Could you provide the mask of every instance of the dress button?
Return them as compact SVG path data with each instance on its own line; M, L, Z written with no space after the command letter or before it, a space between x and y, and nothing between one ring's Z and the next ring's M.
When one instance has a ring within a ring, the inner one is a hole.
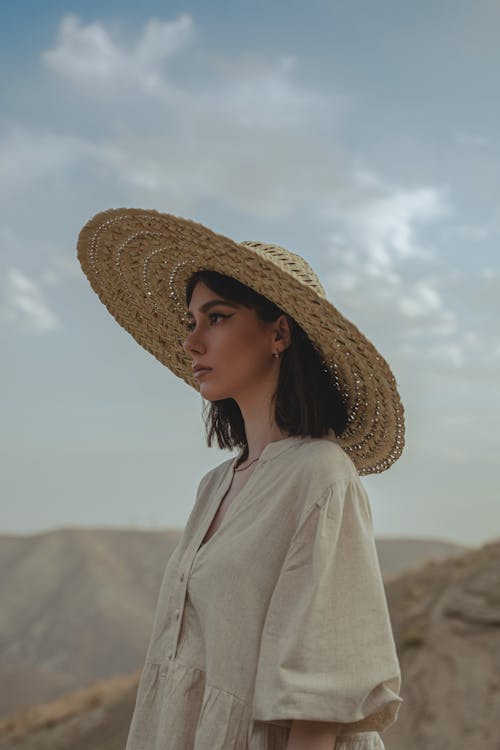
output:
M173 652L171 652L173 651L169 652L168 657L170 660L173 658Z
M175 612L175 617L178 621L180 613L179 609L178 608Z
M182 573L180 577L180 581L183 582L184 580L184 573Z

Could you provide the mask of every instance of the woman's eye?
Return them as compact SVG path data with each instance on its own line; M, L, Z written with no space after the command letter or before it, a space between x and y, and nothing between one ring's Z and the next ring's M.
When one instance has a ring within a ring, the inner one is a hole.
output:
M225 318L229 317L229 316L221 314L222 313L211 312L213 313L209 313L208 318L212 323L214 318ZM191 331L194 329L195 325L193 321L190 321L186 323L186 325L187 331Z
M228 317L224 315L219 313L210 313L209 315L209 319L212 320L213 320L214 316L216 318L223 318Z

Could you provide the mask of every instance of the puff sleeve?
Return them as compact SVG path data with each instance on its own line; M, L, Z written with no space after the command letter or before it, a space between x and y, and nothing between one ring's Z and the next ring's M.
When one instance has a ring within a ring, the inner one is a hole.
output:
M305 509L290 545L270 601L262 632L253 699L253 719L289 726L293 718L341 723L338 734L382 731L395 722L402 699L399 694L401 675L375 543L370 505L365 489L357 476L336 481L313 503Z

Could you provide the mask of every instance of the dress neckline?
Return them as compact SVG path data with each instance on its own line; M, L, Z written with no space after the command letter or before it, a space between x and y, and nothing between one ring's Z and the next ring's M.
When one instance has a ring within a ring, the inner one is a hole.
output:
M267 444L262 451L257 462L259 463L271 460L281 454L295 444L308 438L298 435L294 435L278 439ZM238 461L244 453L244 448L241 448L238 454L232 461L231 468L233 472Z
M199 544L196 551L196 555L209 544L212 540L220 531L224 524L227 515L231 512L234 501L240 498L240 496L250 489L254 480L254 475L259 473L259 467L279 456L294 446L304 442L309 442L315 440L322 440L326 439L336 441L336 436L334 431L330 429L327 434L321 438L312 438L311 436L295 435L290 436L273 441L267 444L261 453L253 471L246 483L238 492L233 499L229 507L226 511L219 527L207 540ZM215 508L210 514L210 522L206 527L202 539L203 539L211 525L211 524L224 497L231 485L235 474L235 468L239 459L240 459L245 449L241 448L238 454L230 460L216 494L217 500L214 504Z
M293 435L273 441L267 444L262 451L258 460L257 464L266 462L272 460L286 451L294 445L304 442L309 442L315 440L328 440L336 442L337 438L334 430L330 428L327 434L320 438L314 438L308 435ZM234 469L238 461L244 453L244 448L241 448L238 454L231 462L231 469L234 474Z

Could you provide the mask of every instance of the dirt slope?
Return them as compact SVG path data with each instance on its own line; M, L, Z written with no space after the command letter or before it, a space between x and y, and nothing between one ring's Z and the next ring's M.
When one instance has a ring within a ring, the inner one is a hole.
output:
M500 539L456 557L426 564L420 569L403 574L385 583L403 676L402 695L404 700L397 723L382 735L387 750L496 750L500 747ZM127 677L117 678L29 711L25 711L0 722L0 750L123 750L135 699L139 671Z

